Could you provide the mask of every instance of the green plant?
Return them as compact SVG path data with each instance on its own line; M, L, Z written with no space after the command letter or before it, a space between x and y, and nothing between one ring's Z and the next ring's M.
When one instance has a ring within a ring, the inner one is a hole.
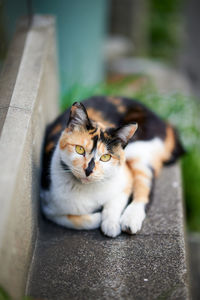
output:
M0 286L0 300L12 300L13 299L5 290L5 289ZM33 299L28 296L24 296L23 298L22 296L22 300L30 300Z
M10 296L8 294L1 286L0 288L0 300L11 300Z
M183 8L183 2L179 0L164 0L160 1L154 0L149 0L149 26L147 34L149 41L149 56L158 58L170 61L174 61L175 58L180 45L181 18L181 12Z

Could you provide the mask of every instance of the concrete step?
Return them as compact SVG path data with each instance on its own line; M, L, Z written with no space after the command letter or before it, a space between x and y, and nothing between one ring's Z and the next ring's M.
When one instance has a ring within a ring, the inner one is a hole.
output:
M81 299L188 299L188 285L183 220L180 173L178 164L170 167L166 167L155 184L153 199L141 232L133 236L123 234L115 239L104 237L100 230L92 231L80 231L70 230L57 226L41 217L40 221L39 232L30 273L27 294L36 298L56 300Z
M40 159L42 143L46 124L54 118L58 111L57 103L58 95L58 87L55 44L55 21L53 17L47 16L34 16L31 26L29 26L26 18L22 20L18 26L14 39L10 49L6 63L0 78L0 129L1 133L0 140L0 166L1 170L0 183L0 275L0 285L11 295L12 299L22 299L25 293L26 281L36 237L37 231L38 208L40 173Z
M199 300L200 298L200 291L199 287L200 279L200 233L189 233L188 236L188 250L189 256L188 254L190 271L191 287L191 291L192 299L195 300Z

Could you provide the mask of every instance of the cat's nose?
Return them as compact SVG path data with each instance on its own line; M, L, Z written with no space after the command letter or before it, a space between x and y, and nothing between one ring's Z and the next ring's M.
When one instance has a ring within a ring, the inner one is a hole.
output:
M95 166L94 158L92 158L88 165L89 166L85 169L85 173L87 177L92 173Z

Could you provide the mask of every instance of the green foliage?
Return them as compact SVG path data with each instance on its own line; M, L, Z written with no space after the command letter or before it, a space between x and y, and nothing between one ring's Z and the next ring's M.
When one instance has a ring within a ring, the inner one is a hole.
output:
M128 84L129 84L141 78L141 75L131 75L123 78L116 82L112 83L100 83L96 85L90 86L82 86L84 85L75 84L64 94L61 100L61 111L65 110L68 106L72 105L74 101L80 101L94 95L111 95L109 96L116 95L120 96L130 95L125 90Z
M11 300L10 296L8 294L1 286L0 288L0 300Z
M184 188L184 193L186 201L186 210L188 222L188 226L190 230L195 231L200 231L200 149L196 147L193 147L195 148L190 151L189 151L182 161L183 178Z
M180 34L179 35L181 16L180 18L181 7L184 3L179 0L164 0L160 1L156 0L150 0L150 16L148 32L149 40L149 54L150 56L164 59L169 60L173 60L175 56L177 50L179 46L179 42Z
M64 109L75 101L79 101L84 99L93 95L103 95L126 96L138 99L156 112L163 118L168 120L179 129L181 139L187 153L182 160L184 195L186 203L187 222L189 229L196 231L200 231L200 151L200 122L199 115L200 108L198 103L191 97L187 97L177 93L169 93L164 95L159 93L149 78L145 78L142 74L137 76L128 76L113 83L104 83L91 87L75 86L64 96L62 104L62 109ZM135 85L138 85L139 81L146 82L136 89L131 88Z
M12 300L12 297L4 290L6 289L3 289L0 285L0 300ZM24 296L23 298L22 296L22 300L30 300L33 299L28 296Z

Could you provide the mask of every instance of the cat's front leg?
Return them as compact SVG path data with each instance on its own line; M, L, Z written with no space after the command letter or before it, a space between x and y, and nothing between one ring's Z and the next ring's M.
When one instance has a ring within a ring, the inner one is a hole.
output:
M153 172L151 168L147 165L142 163L138 163L136 164L129 162L129 166L132 170L133 178L133 190L134 198L132 202L127 207L123 213L121 217L121 225L122 231L129 232L127 233L133 234L137 233L141 228L146 215L145 210L146 205L149 201L149 197L151 189L152 184Z
M102 215L101 231L107 236L111 237L115 237L119 235L121 232L120 217L127 203L128 199L127 195L123 194L119 196L113 197L112 199L107 202L106 203L103 208Z

